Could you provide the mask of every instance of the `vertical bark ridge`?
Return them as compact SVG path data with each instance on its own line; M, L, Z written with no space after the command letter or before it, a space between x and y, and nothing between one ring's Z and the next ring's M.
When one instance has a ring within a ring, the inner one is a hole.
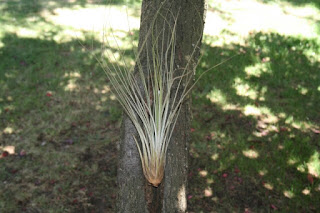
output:
M129 212L136 213L140 213L147 212L146 203L144 193L144 188L145 182L141 165L141 161L139 155L135 142L132 136L137 134L134 126L129 118L125 114L124 116L122 126L122 130L118 165L118 169L117 180L119 191L118 193L117 212L125 213Z
M121 140L118 170L118 183L119 187L118 204L118 212L136 212L141 213L148 212L152 213L169 212L186 212L187 206L187 185L188 163L188 148L190 125L190 118L191 114L190 107L191 103L189 97L181 106L181 111L176 124L170 143L168 147L164 179L158 188L153 187L147 183L143 175L139 154L132 135L137 135L136 131L132 123L128 117L124 116L122 128L122 140ZM158 9L162 7L163 14L169 14L166 12L171 11L174 16L179 15L177 24L176 37L176 52L175 65L177 76L179 73L179 67L185 67L189 59L187 57L192 56L192 63L189 69L192 69L198 59L200 49L195 46L200 47L203 30L204 0L143 0L142 7L139 40L139 45L138 49L141 49L141 45L145 40L155 15ZM143 49L140 56L140 60L142 67L147 67L147 50ZM154 28L159 31L163 26L163 19L155 22L158 25ZM172 26L176 17L166 17ZM149 43L146 48L151 48ZM196 47L196 52L191 55Z

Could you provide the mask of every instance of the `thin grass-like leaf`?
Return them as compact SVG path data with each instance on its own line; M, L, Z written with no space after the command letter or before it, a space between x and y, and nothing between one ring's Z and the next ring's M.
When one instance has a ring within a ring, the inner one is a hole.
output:
M175 69L176 47L176 38L177 16L175 17L172 12L168 11L164 16L158 9L151 26L148 31L144 40L135 56L135 64L136 72L133 72L134 67L129 67L123 59L124 51L120 55L125 68L121 68L118 64L108 64L100 60L98 60L111 83L117 97L125 112L131 120L137 131L139 137L133 136L138 149L144 175L150 184L156 187L160 184L163 178L166 159L166 152L171 138L181 109L181 105L194 85L192 84L193 76L197 64L192 61L197 51L198 46L201 42L201 38L197 41L185 67ZM163 26L158 33L155 24L158 16L162 18L163 22ZM143 67L140 58L143 51L147 59L147 64ZM107 57L116 60L116 56L111 52L106 51ZM173 25L166 19L167 15L173 19ZM106 38L106 42L110 47L110 42ZM116 39L112 31L111 32L113 39ZM116 46L120 50L117 41ZM201 75L210 70L210 68Z

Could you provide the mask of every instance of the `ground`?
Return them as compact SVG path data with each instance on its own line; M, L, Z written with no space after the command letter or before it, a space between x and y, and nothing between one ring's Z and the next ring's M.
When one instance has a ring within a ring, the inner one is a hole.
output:
M208 2L208 7L201 59L196 75L196 79L206 70L234 56L232 59L209 71L199 80L192 94L192 121L189 165L188 206L189 212L318 212L320 196L320 41L320 1L299 1L219 0ZM110 65L121 66L134 66L134 49L137 45L140 8L139 2L123 1L113 4L101 1L29 1L25 0L11 1L5 0L0 3L0 174L0 212L115 212L117 155L122 111L112 92L107 79L97 59L101 59ZM115 58L106 58L106 51L115 53Z

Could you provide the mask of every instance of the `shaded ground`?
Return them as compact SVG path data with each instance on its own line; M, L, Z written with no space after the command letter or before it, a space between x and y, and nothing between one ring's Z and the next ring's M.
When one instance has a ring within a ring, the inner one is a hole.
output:
M22 39L14 35L6 35L2 40L5 45L0 54L3 63L1 68L2 72L2 98L1 107L2 111L0 123L4 130L0 137L2 147L10 152L7 147L14 146L15 152L1 159L1 192L0 201L1 212L36 211L42 212L47 209L57 212L97 209L98 208L109 209L114 207L116 166L116 149L114 144L117 139L117 130L119 126L121 112L116 104L109 100L107 105L102 105L110 96L103 72L98 67L94 58L90 59L88 52L82 50L82 45L76 41L60 45L52 41L33 39ZM105 196L106 187L108 191L110 196ZM68 60L73 63L63 63Z
M240 42L229 41L222 45L217 45L218 40L237 37L237 33L226 30L216 36L204 36L203 55L197 76L206 69L236 54L241 54L208 73L200 80L193 93L193 109L192 140L190 147L190 164L188 206L190 212L268 212L272 211L289 212L318 212L320 196L320 114L318 109L320 105L320 43L318 39L264 32L252 32ZM102 53L101 41L89 32L82 31L78 40L64 33L74 29L48 21L41 12L47 8L45 3L38 6L25 1L14 1L22 5L20 9L9 8L11 1L1 5L0 25L4 26L0 32L0 212L115 212L117 145L122 112L113 95L103 72L94 57ZM133 57L130 39L137 39L137 31L129 33L121 31L125 51L124 58L130 63ZM52 8L48 7L54 13L54 8L64 7L77 8L77 3L64 4L58 0ZM80 6L85 8L89 6L83 1ZM221 8L220 13L231 19ZM111 51L119 52L111 47L106 48ZM117 63L106 59L106 63Z
M319 178L319 164L313 161L319 158L319 129L320 114L316 107L320 105L318 89L320 61L310 61L302 52L307 47L319 52L319 42L311 40L307 41L273 34L256 33L247 41L251 46L242 46L236 45L226 49L207 46L203 49L206 57L204 61L210 61L210 64L203 64L202 67L209 67L232 55L243 52L238 58L233 60L211 72L200 81L193 94L194 121L193 126L193 140L191 152L190 191L190 209L197 212L201 209L205 211L229 212L231 208L238 212L267 212L277 209L287 212L315 212L318 207L316 202L319 197L319 179L310 178L310 173ZM194 207L201 201L201 208ZM302 87L308 92L302 93L300 89Z

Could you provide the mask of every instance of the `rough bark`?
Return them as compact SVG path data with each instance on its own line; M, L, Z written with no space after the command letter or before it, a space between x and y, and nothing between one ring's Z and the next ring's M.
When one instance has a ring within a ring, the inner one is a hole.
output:
M119 189L118 195L117 212L125 213L129 212L136 213L134 212L140 213L147 212L145 199L144 192L144 188L145 180L144 178L139 155L135 142L132 136L137 134L134 126L129 118L125 114L124 116L122 126L120 149L118 167L117 181Z
M136 134L136 130L128 117L124 115L122 130L122 140L121 140L118 170L118 182L119 190L117 208L117 212L136 212L140 213L147 212L186 212L187 204L187 185L188 163L188 147L190 127L190 101L188 97L181 107L181 111L172 137L168 148L165 171L165 176L162 182L158 188L149 185L144 178L137 148L132 136ZM204 0L144 0L142 4L141 22L139 38L139 49L145 40L155 15L160 8L160 13L166 14L166 19L172 27L174 22L174 18L178 17L176 35L176 49L175 68L179 74L179 67L185 67L191 55L193 64L190 69L194 66L198 59L204 23L203 19L204 13ZM143 67L147 64L146 50L142 50L140 57L140 61ZM163 28L163 20L160 19L155 22L156 26L154 30ZM170 16L168 11L172 12Z

